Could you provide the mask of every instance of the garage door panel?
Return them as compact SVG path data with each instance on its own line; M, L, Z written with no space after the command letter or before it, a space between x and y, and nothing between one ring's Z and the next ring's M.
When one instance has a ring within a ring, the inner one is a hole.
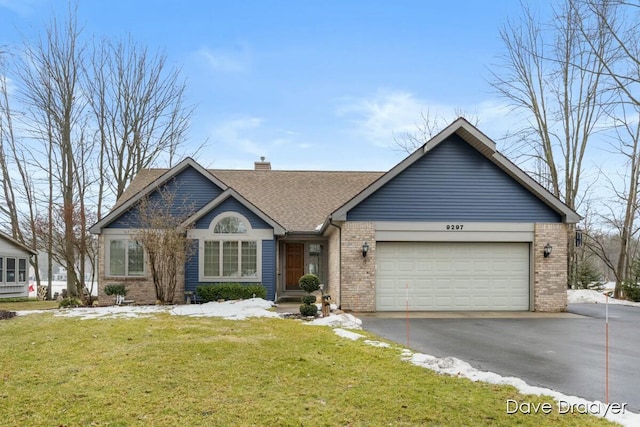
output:
M409 286L409 310L529 310L529 243L401 242L378 242L376 250L377 264L376 304L379 311L406 310L406 287Z

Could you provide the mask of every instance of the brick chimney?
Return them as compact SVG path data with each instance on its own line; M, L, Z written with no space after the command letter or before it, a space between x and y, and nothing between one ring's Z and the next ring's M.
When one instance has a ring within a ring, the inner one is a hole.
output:
M265 161L265 156L261 157L259 162L254 162L254 169L257 170L262 170L266 171L271 170L271 163L267 161Z

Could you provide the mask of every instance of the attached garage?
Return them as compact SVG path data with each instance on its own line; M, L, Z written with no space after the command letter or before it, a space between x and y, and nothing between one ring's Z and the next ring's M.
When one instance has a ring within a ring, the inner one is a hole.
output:
M414 311L440 311L493 310L516 311L530 309L530 244L525 242L378 242L376 246L376 311L403 311L407 309Z

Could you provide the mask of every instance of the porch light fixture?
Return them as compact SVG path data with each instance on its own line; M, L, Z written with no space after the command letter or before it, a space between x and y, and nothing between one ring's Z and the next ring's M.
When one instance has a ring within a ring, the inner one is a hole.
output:
M362 246L362 256L365 257L366 257L369 249L369 246L367 242L365 241Z
M543 251L544 257L544 258L548 258L549 257L551 253L553 248L552 247L549 243L547 243L544 248L544 253Z

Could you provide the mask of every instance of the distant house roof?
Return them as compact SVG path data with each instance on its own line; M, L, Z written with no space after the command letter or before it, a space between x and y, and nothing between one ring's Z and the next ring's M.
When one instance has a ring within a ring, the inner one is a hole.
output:
M305 171L253 170L223 170L209 169L209 173L244 197L248 201L284 227L288 232L314 232L318 226L324 223L330 213L337 209L383 175L384 172ZM115 211L168 171L167 169L144 169L138 174L114 206Z
M8 235L0 231L0 239L6 240L7 241L28 253L32 255L37 255L37 252L31 248L15 239Z

